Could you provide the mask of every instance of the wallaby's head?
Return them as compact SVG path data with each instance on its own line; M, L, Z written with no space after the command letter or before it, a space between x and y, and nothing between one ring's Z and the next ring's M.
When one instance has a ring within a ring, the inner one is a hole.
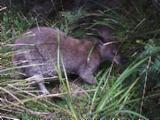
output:
M98 44L101 56L104 59L102 60L107 60L115 62L117 64L122 64L124 63L121 55L120 54L119 52L118 54L119 45L118 45L120 41L117 40L113 35L111 31L112 30L107 27L101 27L96 30L98 34L98 38L99 38Z

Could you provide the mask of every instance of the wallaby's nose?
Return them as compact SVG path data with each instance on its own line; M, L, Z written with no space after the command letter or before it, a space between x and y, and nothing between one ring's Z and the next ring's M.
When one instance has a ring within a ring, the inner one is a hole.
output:
M122 56L116 55L118 56L115 56L113 61L117 64L120 65L125 65L127 62L127 58Z

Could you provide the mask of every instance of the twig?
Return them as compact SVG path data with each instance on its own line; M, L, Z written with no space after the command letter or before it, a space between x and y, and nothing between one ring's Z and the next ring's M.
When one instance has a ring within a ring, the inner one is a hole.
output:
M13 94L9 91L1 87L0 86L0 90L1 90L9 94L9 95L20 103L23 104L19 98L18 98Z
M7 7L4 7L0 6L0 11L7 9ZM1 7L2 7L2 8L1 9Z
M16 118L6 116L2 115L4 116L0 115L0 120L21 120Z

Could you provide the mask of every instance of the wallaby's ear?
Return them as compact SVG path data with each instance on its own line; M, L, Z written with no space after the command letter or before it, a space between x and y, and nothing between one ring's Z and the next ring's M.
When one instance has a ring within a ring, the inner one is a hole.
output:
M95 36L97 39L97 43L100 45L107 46L105 45L116 44L120 42L121 41L115 40L117 39L110 40L110 39L106 41L105 38L104 38L101 36Z
M96 25L95 27L91 29L92 35L93 36L98 39L98 42L97 43L101 45L103 45L108 42L114 41L115 38L114 38L112 30L110 27L106 26L102 25L104 26L100 25Z
M93 35L96 39L96 40L99 45L103 45L105 42L104 38L101 36L97 35Z
M98 36L98 43L101 45L105 44L105 40L102 36Z
M113 34L112 29L106 26L97 26L96 29L96 31L95 31L97 35L101 37L102 38L104 38L100 40L105 43L106 42L111 41L109 40L113 40Z

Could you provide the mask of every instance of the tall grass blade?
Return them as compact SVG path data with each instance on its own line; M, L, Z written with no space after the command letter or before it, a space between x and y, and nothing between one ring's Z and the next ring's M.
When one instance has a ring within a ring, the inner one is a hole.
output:
M130 66L121 74L113 85L113 88L109 91L113 91L117 89L119 85L120 86L122 83L122 82L134 72L136 71L139 66L147 60L147 58L145 58L139 61L139 62L132 66ZM97 106L96 111L96 113L98 113L103 110L104 106L105 108L106 102L109 100L107 100L108 98L111 94L111 92L109 96L108 93L106 93Z

